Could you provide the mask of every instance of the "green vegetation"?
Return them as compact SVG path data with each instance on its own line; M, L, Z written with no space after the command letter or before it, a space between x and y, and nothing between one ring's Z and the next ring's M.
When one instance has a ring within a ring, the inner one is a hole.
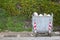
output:
M60 22L60 4L56 2L53 2L50 0L51 1L47 0L0 0L0 31L8 30L11 31L25 31L23 30L27 31L25 30L30 31L31 31L31 28L26 29L24 28L25 24L25 22L23 21L27 20L31 20L31 15L34 14L32 13L36 11L37 12L40 14L40 13L44 13L44 12L48 14L49 13L53 13L54 15L54 26L59 26Z

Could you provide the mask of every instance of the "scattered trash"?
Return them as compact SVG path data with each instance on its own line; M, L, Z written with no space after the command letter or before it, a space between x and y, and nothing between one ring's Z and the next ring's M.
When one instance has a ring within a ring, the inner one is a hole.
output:
M33 36L33 34L30 35Z

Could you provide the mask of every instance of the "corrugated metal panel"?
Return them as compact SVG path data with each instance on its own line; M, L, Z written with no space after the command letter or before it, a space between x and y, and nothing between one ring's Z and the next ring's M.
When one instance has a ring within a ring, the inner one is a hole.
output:
M32 24L34 28L34 22L36 22L36 28L37 30L35 31L39 32L43 32L41 33L48 32L49 22L53 23L53 16L32 16ZM54 24L50 24L52 25ZM52 26L52 27L53 27L54 26ZM33 30L34 30L34 29L33 28Z

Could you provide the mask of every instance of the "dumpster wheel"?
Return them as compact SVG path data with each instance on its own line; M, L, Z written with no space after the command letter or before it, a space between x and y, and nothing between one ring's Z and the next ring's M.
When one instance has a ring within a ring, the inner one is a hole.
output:
M39 35L37 33L33 33L33 36L36 37Z
M37 33L36 34L35 32L34 37L37 37Z
M48 36L51 37L52 36L51 33L48 33Z

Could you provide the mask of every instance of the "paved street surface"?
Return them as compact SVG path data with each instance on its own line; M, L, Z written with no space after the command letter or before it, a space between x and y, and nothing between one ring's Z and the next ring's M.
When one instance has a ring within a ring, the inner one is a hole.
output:
M0 40L60 40L60 32L53 32L51 37L44 35L40 36L39 34L38 37L34 37L32 34L32 32L17 32L19 33L11 32L6 33L8 32L4 33L0 33Z

